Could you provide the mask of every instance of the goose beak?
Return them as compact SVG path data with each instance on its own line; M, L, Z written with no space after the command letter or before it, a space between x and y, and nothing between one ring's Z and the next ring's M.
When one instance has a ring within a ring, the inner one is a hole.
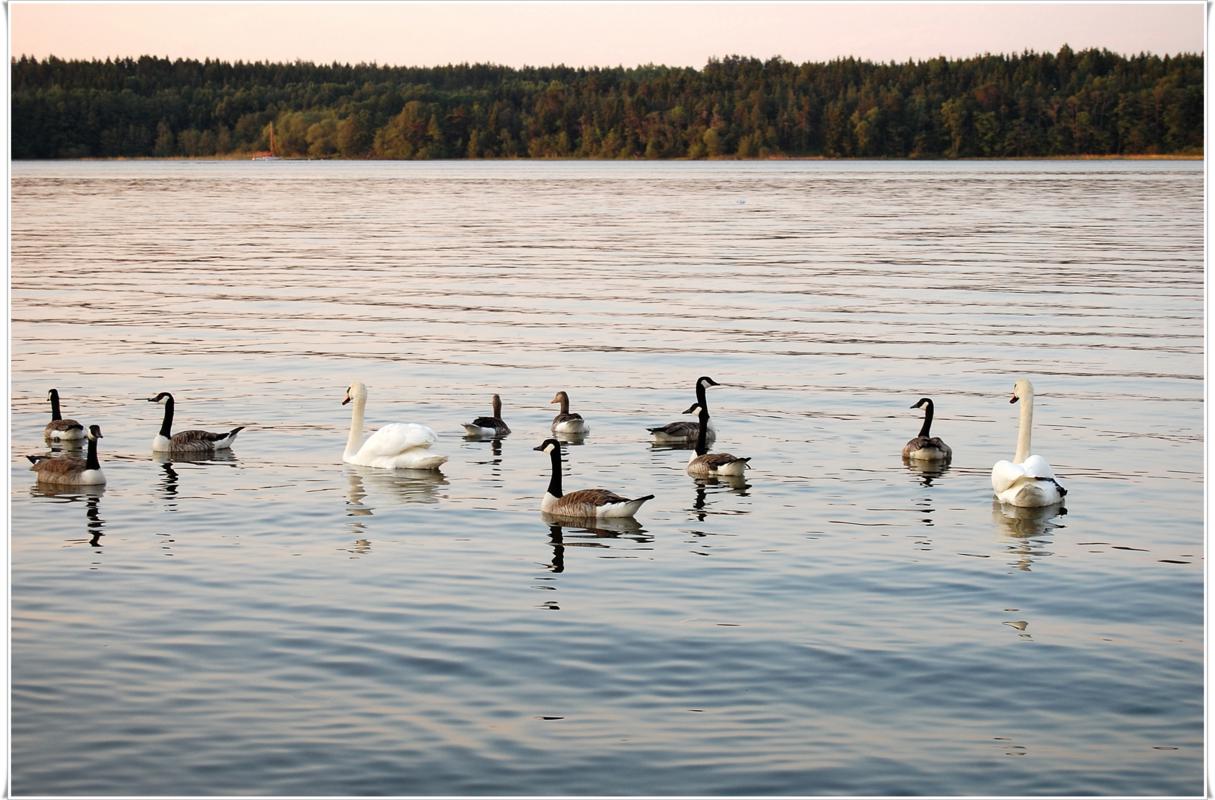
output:
M533 448L533 450L537 451L541 451L544 449L544 445L540 445Z

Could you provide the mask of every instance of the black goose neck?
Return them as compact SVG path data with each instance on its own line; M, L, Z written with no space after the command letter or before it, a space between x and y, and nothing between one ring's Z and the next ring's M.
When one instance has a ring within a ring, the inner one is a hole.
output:
M160 431L160 435L171 439L171 430L174 413L174 399L170 396L165 399L164 407L165 405L164 415Z
M704 456L707 452L707 434L709 418L707 407L702 404L699 414L699 426L695 451L698 456Z
M563 496L562 487L561 461L560 448L554 446L550 453L552 470L548 489L548 493L554 497L559 497Z
M86 460L86 469L91 470L99 470L100 468L97 451L97 438L91 435L88 440Z
M925 404L925 414L923 423L918 436L925 437L929 437L934 414L934 406L932 400L927 400Z
M50 395L52 421L58 421L62 419L61 415L60 402L57 390L51 390Z

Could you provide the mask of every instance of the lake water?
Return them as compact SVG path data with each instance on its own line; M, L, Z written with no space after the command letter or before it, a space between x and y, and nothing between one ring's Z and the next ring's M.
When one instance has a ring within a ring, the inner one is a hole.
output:
M22 795L312 794L1038 794L1199 795L1203 790L1203 183L1201 162L768 163L17 163L11 168L11 789ZM552 525L537 512L550 464L538 451L563 388L593 430L565 452L565 486L654 495L631 526ZM430 424L449 460L440 477L353 468L340 462L350 418L344 390L355 379L368 384L367 427L400 420ZM1018 376L1036 384L1034 444L1069 490L1066 514L1014 514L992 504L990 465L1014 453L1018 408L1007 401ZM65 415L103 426L104 492L40 492L23 455L41 452L49 388L59 388ZM721 449L753 458L744 484L705 484L686 475L687 450L653 447L644 428L680 419L700 374L721 382L708 393ZM150 453L162 408L145 400L163 390L177 397L175 429L247 426L228 459L166 462ZM919 397L936 400L935 433L954 447L954 462L940 475L904 466L900 449L920 428ZM485 414L496 391L514 433L499 442L464 440L460 423Z

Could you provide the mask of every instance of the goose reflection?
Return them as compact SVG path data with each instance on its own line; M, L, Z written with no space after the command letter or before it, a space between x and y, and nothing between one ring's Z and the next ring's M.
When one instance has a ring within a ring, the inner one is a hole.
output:
M106 488L104 484L74 487L55 487L51 485L34 484L29 490L32 496L60 499L70 503L84 500L86 523L85 530L89 537L87 541L90 546L97 548L101 546L100 540L104 533L105 522L100 515L100 498L105 495ZM68 541L84 541L76 539Z
M932 486L934 479L942 477L950 471L950 465L945 462L937 462L911 459L904 457L903 462L908 472L919 479L919 483L926 487Z
M541 519L548 528L550 544L554 552L549 567L550 572L559 573L564 571L565 547L607 548L611 546L607 540L625 538L638 543L652 542L653 538L634 518L573 518L557 516L540 512Z
M1016 556L1011 565L1022 571L1029 571L1034 559L1053 554L1041 548L1051 543L1050 537L1055 529L1063 527L1056 519L1067 514L1067 510L1062 503L1041 507L1021 507L1004 504L992 499L992 517L998 531L1014 540L1009 549Z
M585 444L587 436L586 432L579 433L563 432L552 433L552 437L564 444L575 445L581 445Z
M367 500L370 495L377 505L384 502L433 504L439 501L438 491L449 483L442 473L436 470L386 470L347 464L343 467L347 485L347 516L373 516L375 505Z
M706 511L708 504L708 496L712 488L714 494L718 494L726 490L743 497L748 496L748 491L751 487L744 476L724 475L726 476L696 477L694 481L696 488L692 509L695 513L698 521L704 522L710 511ZM730 513L748 513L744 511Z
M231 451L222 450L208 453L196 453L155 451L152 455L152 459L159 464L163 473L158 486L162 497L167 503L167 510L176 512L180 480L180 474L173 464L201 464L216 463L236 467L238 459Z

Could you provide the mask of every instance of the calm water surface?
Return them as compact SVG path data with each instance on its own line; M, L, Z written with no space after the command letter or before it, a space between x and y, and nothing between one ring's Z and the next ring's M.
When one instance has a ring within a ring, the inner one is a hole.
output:
M1203 187L1201 163L142 163L17 163L12 168L11 383L11 782L15 794L1198 794L1202 793ZM632 526L595 529L541 518L549 458L532 450L545 436L561 388L593 430L565 453L566 486L655 495ZM1034 443L1070 490L1066 514L1015 514L992 504L989 469L1014 452L1017 407L1007 404L1014 378L1025 375L1037 385ZM339 404L354 379L369 385L368 426L411 420L433 426L450 460L439 477L343 466L350 409ZM65 415L102 426L103 493L38 491L23 454L40 452L49 387L61 390ZM704 484L685 475L686 450L651 447L644 428L678 419L702 373L723 383L709 394L722 449L753 458L745 483ZM167 462L150 454L161 410L144 399L166 389L177 396L177 428L247 425L229 459ZM938 475L905 467L899 451L920 426L911 404L926 394L937 400L936 432L954 447L953 465ZM486 413L496 391L514 433L500 442L464 440L459 424Z

